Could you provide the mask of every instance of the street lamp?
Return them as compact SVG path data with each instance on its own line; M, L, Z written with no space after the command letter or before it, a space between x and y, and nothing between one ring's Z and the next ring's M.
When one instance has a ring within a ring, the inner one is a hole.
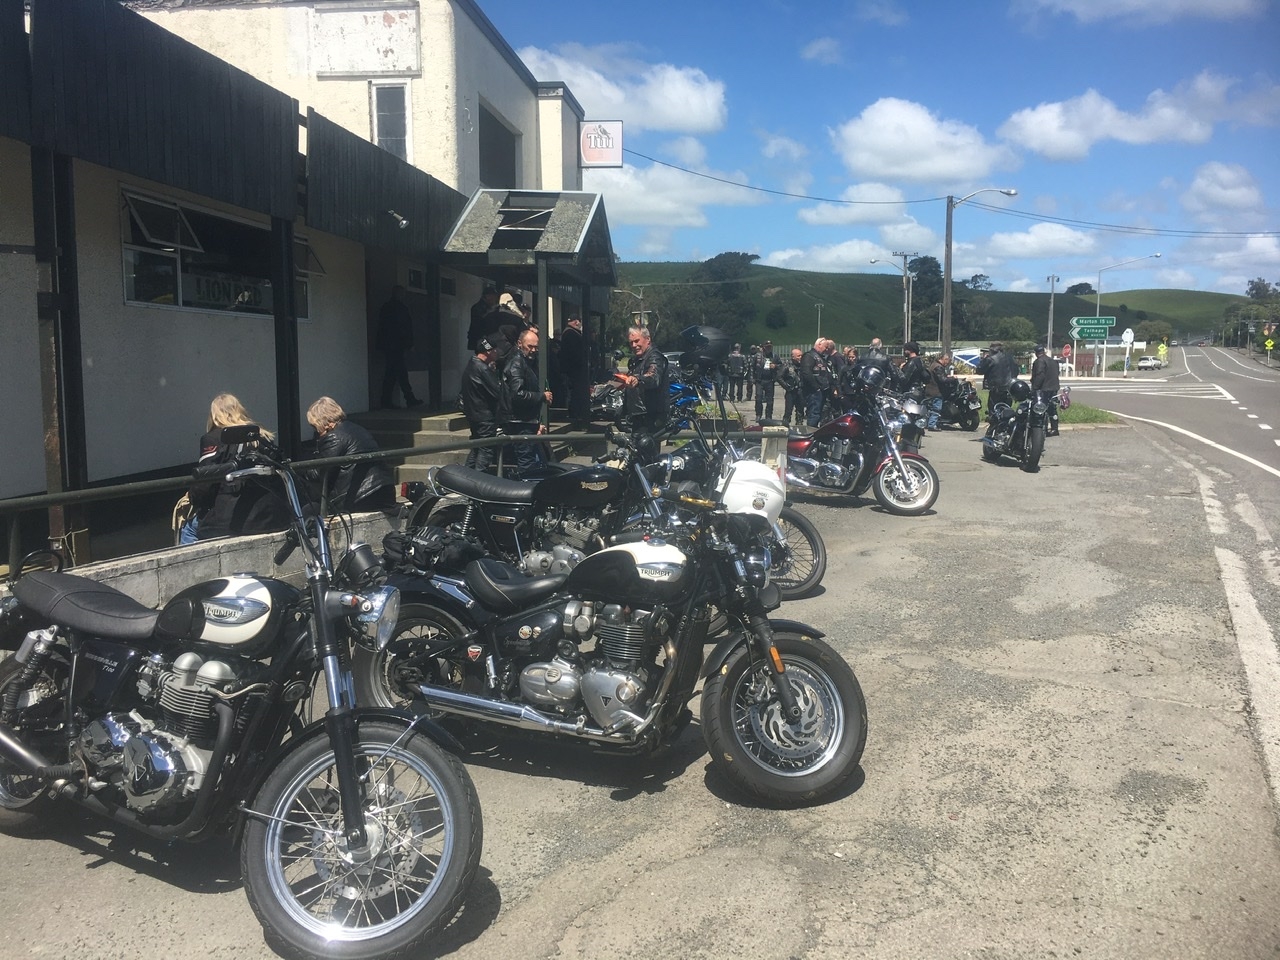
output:
M644 314L644 300L643 293L644 287L640 285L638 294L632 290L620 288L613 288L611 292L625 294L631 296L639 301L639 326L646 326Z
M1013 188L982 188L957 200L954 196L948 195L947 200L944 257L942 352L951 353L951 312L952 308L951 285L952 263L952 225L954 208L979 194L987 192L998 192L1008 196L1017 196L1017 190Z
M1111 269L1142 260L1161 257L1161 253L1158 252L1153 254L1129 259L1121 262L1109 265L1099 269L1095 303L1095 316L1101 316L1100 311L1101 276L1103 271Z
M1052 341L1053 331L1054 307L1054 297L1055 285L1061 278L1055 275L1051 275L1045 279L1051 284L1050 300L1049 304L1046 349L1051 356L1053 352L1053 345Z
M908 258L919 256L918 252L908 253L894 250L893 257L902 257L902 264L901 268L903 279L904 343L911 339L911 325L910 321L911 299L914 278L908 272ZM884 262L880 259L872 258L869 263Z

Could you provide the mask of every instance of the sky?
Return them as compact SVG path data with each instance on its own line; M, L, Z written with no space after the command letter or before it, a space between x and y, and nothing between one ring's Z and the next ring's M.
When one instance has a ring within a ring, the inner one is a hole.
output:
M1085 281L1106 290L1177 288L1244 294L1250 278L1280 282L1280 19L1274 0L976 0L966 3L895 0L655 0L621 4L568 0L477 0L538 80L565 82L590 119L624 121L624 168L585 170L584 189L602 195L617 255L623 260L698 261L729 250L759 255L759 262L787 268L844 273L902 271L894 251L944 258L947 197L968 198L953 208L953 279L985 274L996 290L1048 292ZM988 188L1016 189L1012 198Z

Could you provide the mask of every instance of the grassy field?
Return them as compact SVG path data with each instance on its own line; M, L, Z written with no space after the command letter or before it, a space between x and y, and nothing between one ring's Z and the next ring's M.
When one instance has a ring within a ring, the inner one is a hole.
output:
M902 275L889 263L890 272L837 274L790 270L753 264L746 279L749 296L757 308L757 320L743 336L749 343L766 339L793 344L812 342L818 332L818 303L822 303L821 332L840 343L866 344L872 336L881 336L889 344L903 341ZM1145 311L1148 319L1169 321L1179 337L1194 337L1220 328L1225 309L1232 303L1247 300L1244 296L1185 290L1146 290L1104 291L1102 295L1102 316L1116 315L1118 330L1138 323L1137 311ZM678 262L632 262L618 264L619 285L634 291L646 288L655 302L667 285L687 283L697 264ZM988 291L978 294L990 302L990 318L1024 316L1039 328L1048 328L1049 292L1038 293ZM1095 316L1095 297L1066 296L1060 292L1054 298L1054 329L1060 336L1074 316ZM912 337L925 343L938 339L937 310L921 319L923 304L915 303ZM790 322L782 330L770 330L763 323L765 315L776 306L784 307ZM958 298L976 295L956 286L954 296Z

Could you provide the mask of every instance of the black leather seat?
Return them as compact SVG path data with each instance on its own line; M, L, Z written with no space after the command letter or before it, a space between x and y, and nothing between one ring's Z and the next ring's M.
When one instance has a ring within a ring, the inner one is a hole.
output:
M154 632L160 612L147 607L123 593L105 584L70 574L39 571L22 576L12 587L13 594L23 605L57 624L102 637L133 641L148 639Z
M449 464L439 468L435 475L436 481L446 489L483 502L497 503L526 504L532 502L535 483L501 478L457 464Z
M539 577L527 577L511 564L490 558L483 558L472 562L465 568L464 577L476 599L487 609L499 613L510 613L552 595L562 586L567 578L567 574Z

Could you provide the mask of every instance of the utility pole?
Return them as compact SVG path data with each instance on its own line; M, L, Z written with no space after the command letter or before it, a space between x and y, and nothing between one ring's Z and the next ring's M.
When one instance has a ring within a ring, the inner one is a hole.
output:
M820 338L821 336L821 312L824 304L820 302L815 304L815 306L817 313L817 332L816 336Z
M901 256L903 263L902 268L903 282L904 330L904 343L911 339L911 291L912 285L908 272L907 266L909 258L918 257L918 252L911 252L893 251L892 255L896 258Z
M1051 274L1047 279L1051 286L1048 316L1048 322L1046 348L1048 354L1052 355L1053 351L1053 345L1052 340L1053 336L1054 302L1055 284L1060 281L1060 277Z

